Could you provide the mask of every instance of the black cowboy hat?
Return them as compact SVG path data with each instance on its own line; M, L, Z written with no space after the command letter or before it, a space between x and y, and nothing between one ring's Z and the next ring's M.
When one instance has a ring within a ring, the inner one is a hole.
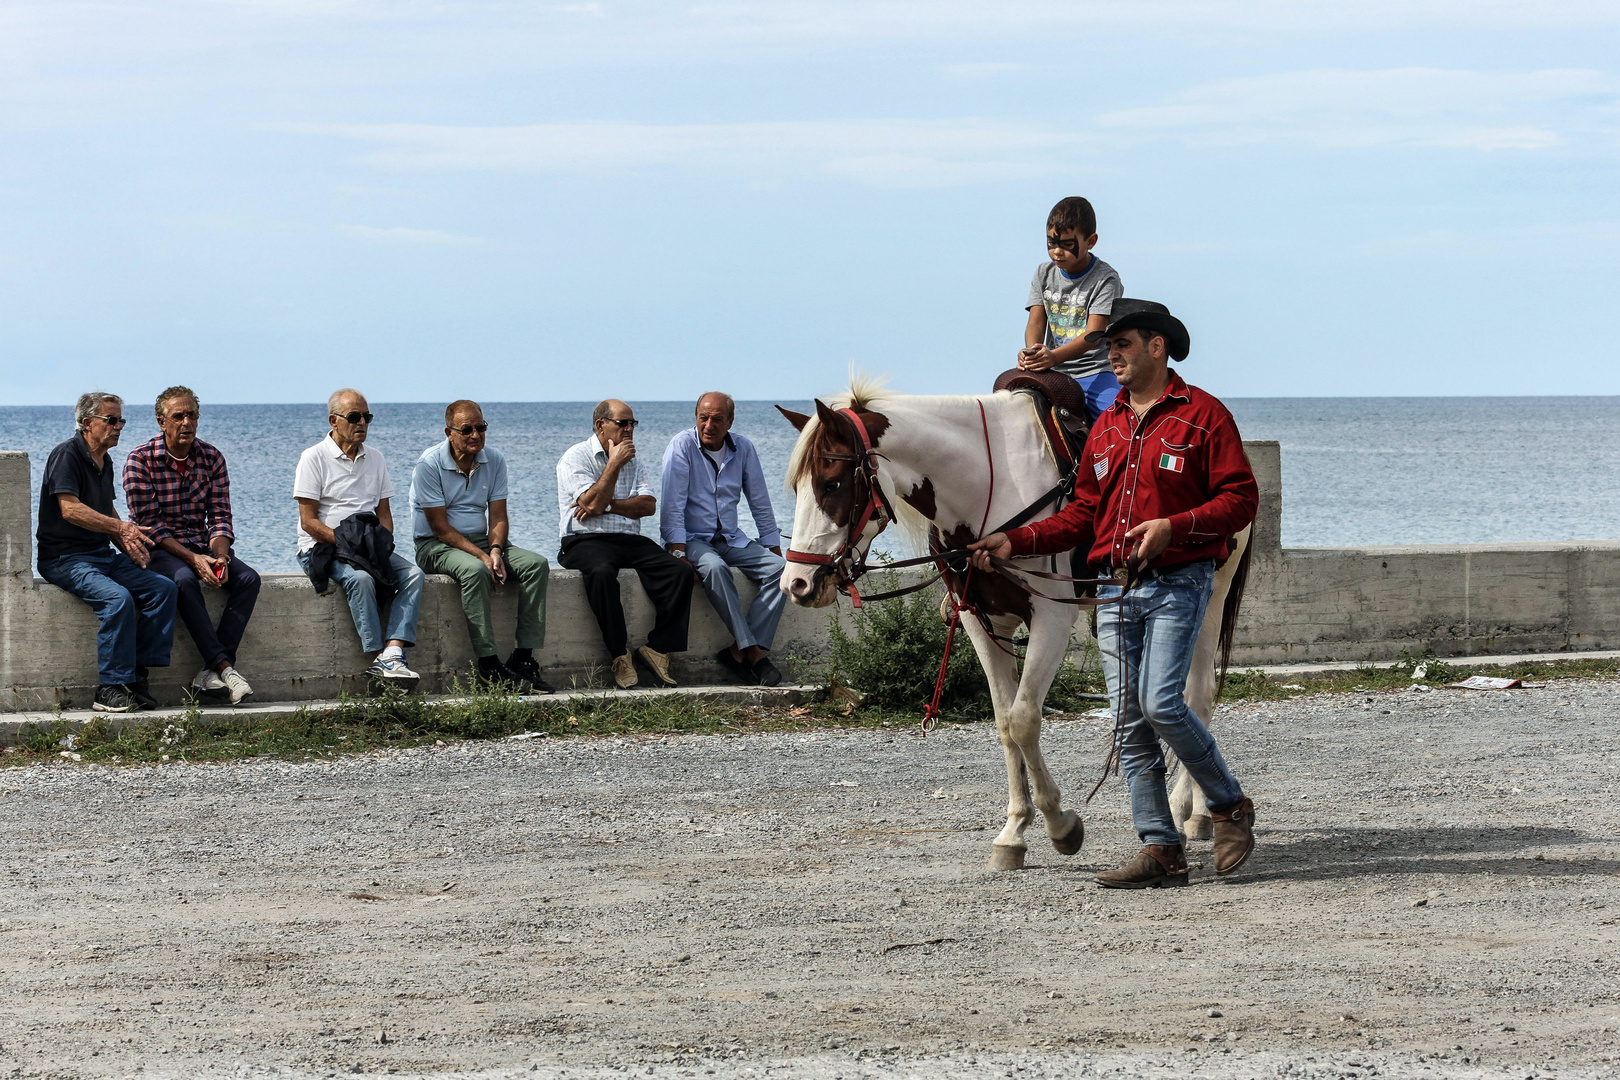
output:
M1122 298L1115 301L1107 329L1098 333L1087 335L1087 341L1105 340L1126 329L1137 329L1150 331L1165 336L1167 350L1171 358L1178 361L1185 360L1190 350L1190 336L1184 324L1171 314L1166 305L1146 300Z

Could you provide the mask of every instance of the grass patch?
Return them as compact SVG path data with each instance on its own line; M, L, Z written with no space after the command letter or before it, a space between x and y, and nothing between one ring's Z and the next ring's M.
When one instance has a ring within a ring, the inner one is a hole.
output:
M18 745L5 748L0 765L25 765L64 760L130 765L163 762L202 762L265 758L295 761L319 760L390 747L403 748L462 740L489 740L532 731L554 738L776 732L842 728L916 730L921 713L917 707L858 702L853 695L835 693L826 701L798 707L767 707L718 704L699 697L578 698L568 702L530 701L484 692L467 692L444 700L399 695L345 700L334 706L303 708L290 715L246 723L227 717L205 717L195 710L176 718L155 719L99 717L84 727L61 721L23 727ZM1620 678L1620 660L1549 660L1497 667L1438 660L1425 653L1405 655L1393 666L1372 666L1311 676L1270 676L1258 670L1230 672L1222 701L1283 701L1310 694L1396 691L1417 683L1436 687L1477 673L1545 682L1565 678ZM1102 706L1104 684L1095 644L1066 661L1048 694L1047 707L1067 714ZM945 714L946 721L977 722L990 719L989 704L971 695Z

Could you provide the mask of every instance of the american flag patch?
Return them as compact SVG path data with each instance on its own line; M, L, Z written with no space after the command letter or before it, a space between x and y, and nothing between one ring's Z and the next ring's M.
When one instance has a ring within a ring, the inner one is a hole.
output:
M1159 461L1159 468L1179 473L1183 471L1184 457L1174 455L1167 453L1163 453Z
M1098 461L1094 462L1094 474L1099 481L1108 473L1110 462L1106 457Z

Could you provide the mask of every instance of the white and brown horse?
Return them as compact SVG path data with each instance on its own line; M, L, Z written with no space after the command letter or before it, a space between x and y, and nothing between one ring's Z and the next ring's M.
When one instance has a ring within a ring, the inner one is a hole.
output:
M897 395L859 379L830 407L818 399L815 418L781 410L801 433L788 468L797 503L788 564L780 586L795 603L813 608L832 604L851 567L863 564L867 548L893 515L914 539L931 533L943 549L960 548L1024 510L1056 487L1061 475L1030 396L1010 391L975 397ZM1005 577L975 574L968 579L966 600L986 616L996 636L1010 639L1020 623L1029 630L1021 678L1016 658L999 644L974 617L962 619L986 673L1007 769L1009 796L1006 825L993 843L991 866L1004 870L1023 866L1027 848L1024 834L1039 808L1050 840L1062 855L1079 851L1084 829L1078 812L1067 808L1039 746L1043 701L1068 649L1078 608L1033 594ZM1186 694L1191 708L1208 723L1218 685L1217 656L1229 650L1232 622L1240 596L1248 530L1217 575L1214 596L1197 643ZM1177 823L1190 838L1207 837L1213 828L1201 792L1184 772L1171 799ZM1017 560L1018 565L1079 578L1088 576L1083 559L1067 554ZM1046 506L1032 520L1050 516L1056 506Z

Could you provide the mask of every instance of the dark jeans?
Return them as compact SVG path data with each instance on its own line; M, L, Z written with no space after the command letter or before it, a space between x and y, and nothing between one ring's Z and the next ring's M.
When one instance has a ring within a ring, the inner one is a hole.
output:
M222 661L235 665L238 647L255 606L260 587L260 578L255 570L234 556L230 556L226 583L222 587L227 599L217 630L211 621L204 598L205 588L190 565L165 550L157 549L151 552L150 570L172 580L178 588L178 611L207 668L214 669Z
M655 623L646 643L661 654L686 650L691 596L695 582L692 566L668 553L646 536L630 534L575 534L563 538L558 557L559 565L582 573L587 597L611 657L618 657L628 652L628 636L621 602L618 574L621 569L634 569L655 609Z
M100 552L40 560L39 576L85 601L98 618L97 651L100 684L129 686L135 682L136 667L169 665L176 605L176 588L171 580L136 566L127 556L109 546Z

